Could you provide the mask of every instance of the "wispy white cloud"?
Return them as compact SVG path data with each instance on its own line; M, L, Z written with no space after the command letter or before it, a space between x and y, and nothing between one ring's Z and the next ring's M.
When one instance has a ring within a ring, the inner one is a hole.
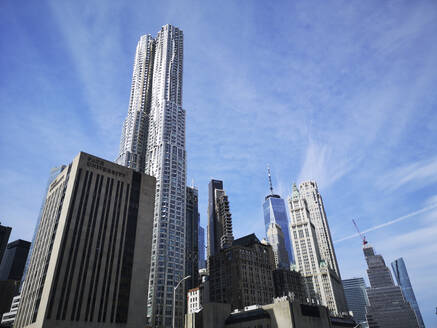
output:
M437 182L437 157L432 157L434 158L416 161L397 168L392 169L377 180L377 185L380 189L392 192L402 187L406 187L410 190L414 190L421 187Z
M437 202L436 202L418 210L402 216L392 220L386 222L367 229L360 232L363 234L377 230L407 219L429 211L433 209L437 208ZM334 241L336 243L337 243L354 238L359 237L360 237L360 233L356 233L346 237L344 237Z

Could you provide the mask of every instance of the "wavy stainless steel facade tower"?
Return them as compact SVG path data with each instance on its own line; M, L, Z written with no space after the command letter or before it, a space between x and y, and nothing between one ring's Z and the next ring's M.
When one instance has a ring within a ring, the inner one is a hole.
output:
M145 35L140 38L137 46L134 65L130 98L128 114L123 125L119 155L116 161L118 164L126 166L142 172L145 172L145 165L147 149L149 118L151 103L152 80L153 74L153 61L155 45L155 40L149 35Z
M135 60L131 96L128 115L124 124L120 147L120 152L117 163L145 172L155 177L157 181L156 188L154 222L152 246L152 262L147 300L147 316L150 325L154 327L170 327L172 323L173 295L173 288L184 275L185 235L185 198L186 176L185 125L185 111L182 107L183 43L183 32L175 26L165 25L158 33L157 37L153 39L150 35L142 36L138 44ZM184 303L183 288L179 288L176 300L176 326L182 325Z

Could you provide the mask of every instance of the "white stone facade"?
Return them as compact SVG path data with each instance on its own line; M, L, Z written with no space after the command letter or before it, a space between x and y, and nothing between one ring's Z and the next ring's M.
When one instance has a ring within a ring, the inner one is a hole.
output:
M315 224L313 224L306 200L300 194L294 184L291 198L289 199L290 213L290 229L297 268L304 278L308 294L313 300L321 302L325 306L333 313L336 314L347 312L347 307L341 282L335 271L331 269L321 255Z

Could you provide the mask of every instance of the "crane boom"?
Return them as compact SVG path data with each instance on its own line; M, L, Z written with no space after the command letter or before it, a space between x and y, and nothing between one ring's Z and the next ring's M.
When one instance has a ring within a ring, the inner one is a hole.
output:
M358 226L355 221L356 220L352 219L354 225L358 233L362 240L364 246L365 245L368 243L364 234L362 234L358 227Z

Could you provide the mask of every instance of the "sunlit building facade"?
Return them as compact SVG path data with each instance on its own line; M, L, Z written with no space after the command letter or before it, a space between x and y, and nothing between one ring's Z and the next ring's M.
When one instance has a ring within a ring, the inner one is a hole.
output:
M116 162L156 177L156 189L152 246L152 263L147 300L147 312L148 324L160 327L168 327L172 325L173 302L173 287L183 278L185 271L185 223L186 163L185 138L185 111L182 107L183 61L183 32L178 28L171 25L164 25L155 38L149 35L142 36L138 44L135 59L129 108L122 132L119 155ZM182 325L184 307L184 288L180 288L176 296L176 325Z

